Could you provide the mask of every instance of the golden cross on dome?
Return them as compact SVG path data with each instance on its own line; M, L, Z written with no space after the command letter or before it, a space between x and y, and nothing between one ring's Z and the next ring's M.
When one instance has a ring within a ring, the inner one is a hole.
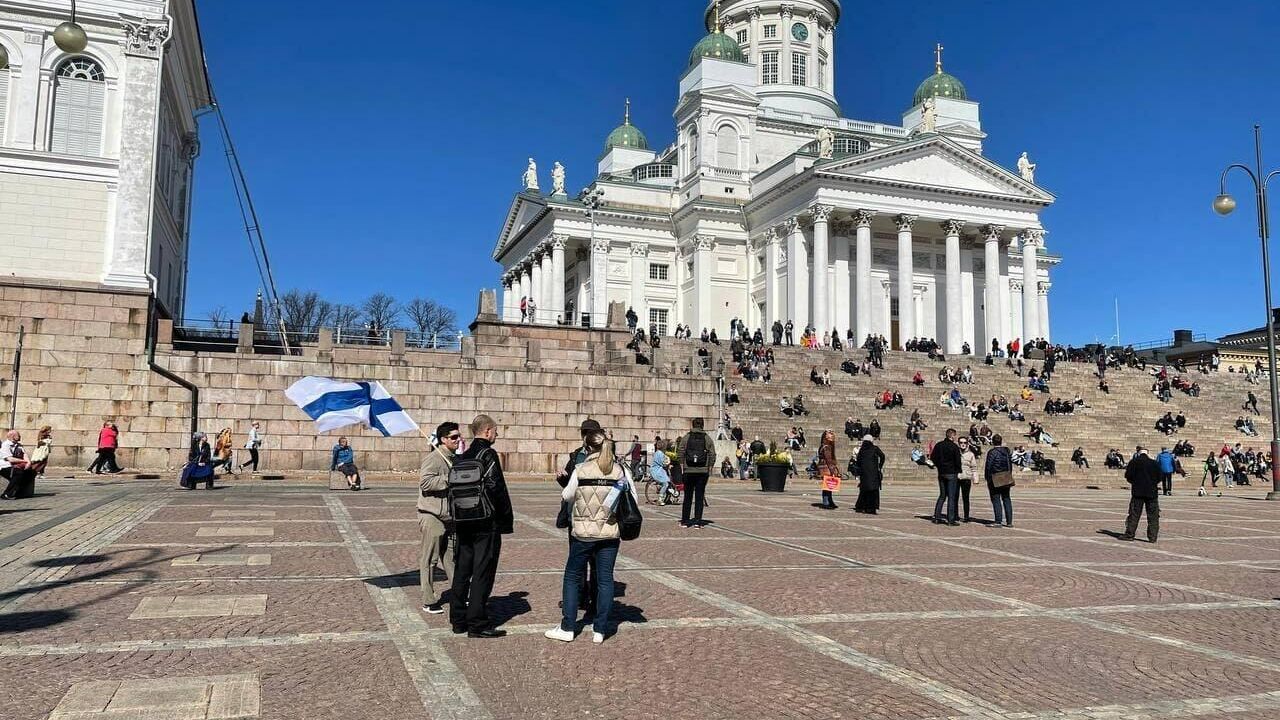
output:
M935 69L937 74L941 74L943 72L942 65L942 52L945 48L941 43L937 43L935 50Z
M714 4L714 23L716 32L722 32L722 26L720 14L720 0L716 0Z
M630 117L630 102L628 97L625 101L624 121L624 125L630 125L629 119Z

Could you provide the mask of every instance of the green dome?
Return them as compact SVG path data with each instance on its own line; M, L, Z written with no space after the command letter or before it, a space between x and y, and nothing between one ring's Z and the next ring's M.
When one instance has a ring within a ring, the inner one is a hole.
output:
M702 57L708 57L738 62L745 62L745 57L741 48L735 40L722 32L716 31L702 38L693 49L690 55L689 66L694 66Z
M916 90L913 100L913 106L919 105L929 98L940 97L946 97L961 100L968 100L964 85L955 77L947 73L939 71L922 82Z
M647 140L642 132L630 123L630 106L629 98L626 102L626 109L624 115L624 123L616 128L608 135L605 145L605 152L614 147L632 148L642 150L649 150Z

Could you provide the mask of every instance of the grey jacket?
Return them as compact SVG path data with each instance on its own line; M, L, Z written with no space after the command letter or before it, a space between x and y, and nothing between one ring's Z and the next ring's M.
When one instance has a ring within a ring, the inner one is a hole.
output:
M448 479L455 455L442 445L436 448L423 460L420 470L420 490L417 502L417 511L435 516L443 521L449 519L449 512L447 500Z

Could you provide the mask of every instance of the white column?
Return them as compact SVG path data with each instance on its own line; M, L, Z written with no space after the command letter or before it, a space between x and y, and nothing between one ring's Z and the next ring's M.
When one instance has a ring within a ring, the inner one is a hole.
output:
M1043 238L1044 232L1038 229L1027 229L1022 232L1023 244L1022 248L1023 276L1023 345L1040 337L1039 314L1036 298L1036 291L1038 279L1038 269L1037 248Z
M713 237L709 235L695 235L693 239L694 247L694 278L693 282L694 298L694 318L693 326L694 334L698 336L703 328L711 329L710 285L712 254L715 242Z
M749 330L760 327L762 320L758 313L753 291L755 275L761 270L754 267L755 252L759 247L748 238L743 244L746 282L744 289L744 312L739 316L741 321Z
M802 329L808 322L808 314L807 255L801 228L797 218L791 218L784 222L784 230L786 234L787 268L786 286L787 290L787 320L792 321L795 326L797 336L801 333Z
M510 322L512 318L513 300L513 288L514 280L511 273L509 272L503 274L501 279L503 291L503 301L501 319L505 322Z
M898 278L899 316L899 346L903 346L915 326L913 303L909 302L914 283L912 226L917 216L902 214L895 218L898 229Z
M872 331L871 224L874 212L866 210L857 210L854 216L856 231L855 263L856 269L855 287L856 301L855 307L856 315L856 341L860 345Z
M791 47L791 34L790 27L793 15L791 4L785 4L781 6L780 19L778 31L782 44L779 61L779 84L790 84L792 75Z
M1010 305L1011 310L1010 319L1010 343L1014 337L1022 340L1021 344L1025 345L1026 340L1020 334L1024 328L1023 313L1025 307L1023 281L1019 279L1010 279L1009 284L1011 300Z
M812 321L820 336L824 330L829 331L831 326L828 314L829 301L828 282L829 218L833 207L825 205L812 205L810 209L814 223L813 236L813 269L812 280L813 302Z
M520 264L520 297L527 299L531 296L532 291L531 262L527 259ZM519 303L517 300L516 312L519 313Z
M581 315L590 313L590 304L591 300L588 291L587 283L589 272L589 250L584 248L575 249L575 257L577 261L575 269L576 283L577 281L575 308L576 316L571 319L576 326L582 326Z
M646 289L648 273L648 264L647 260L648 244L643 242L632 242L630 246L631 252L631 271L630 306L635 312L639 318L638 328L648 328L648 314L646 302Z
M924 326L925 309L924 308L924 296L929 286L922 284L913 285L912 303L913 302L916 323L915 327L911 329L911 334L916 337L920 337L926 334ZM900 328L900 334L903 332Z
M759 7L752 7L748 12L750 22L748 44L749 42L749 56L752 63L759 65L759 58L761 34L760 20L761 14Z
M44 50L45 33L39 29L29 29L24 32L24 43L21 49L21 75L10 94L12 101L10 106L9 122L12 128L10 132L13 147L24 150L43 149L36 147L36 134L37 110L40 99L40 63ZM16 64L19 59L10 57L10 62Z
M971 351L978 352L982 347L976 326L976 306L978 302L975 284L973 248L962 244L960 251L962 309L961 310L962 332L962 341L970 344Z
M168 20L146 21L125 18L124 67L122 115L122 133L119 150L118 189L114 231L102 282L107 285L149 289L148 268L155 175L156 142L163 49L169 37ZM37 73L37 58L23 59L31 65L23 70Z
M983 227L984 245L984 334L981 347L975 349L975 353L985 354L990 348L991 341L996 338L1001 348L1006 340L1002 328L1002 320L1005 315L1001 287L1001 260L999 251L1001 236L1004 230L1003 226L987 225Z
M1049 316L1048 294L1051 286L1050 282L1040 282L1037 287L1038 293L1038 313L1040 336L1047 342L1051 342Z
M565 297L565 260L564 256L566 243L568 238L564 235L551 235L551 251L552 261L551 282L552 294L551 307L553 319L558 318L563 319L566 324L569 320L566 314Z
M882 315L882 333L891 343L892 339L892 283L887 280L881 280L883 302ZM905 334L900 328L899 335Z
M959 234L964 225L961 221L949 220L940 224L946 235L946 278L945 293L946 315L945 351L948 355L960 353L963 341L960 252L959 247Z
M538 305L541 320L546 323L554 323L557 314L554 308L554 290L552 261L549 243L544 243L542 247L541 264L541 275L542 279L541 294Z
M820 66L818 49L820 36L817 11L811 11L808 17L809 21L809 54L807 64L806 85L815 88L819 87L818 75Z
M1001 348L1008 344L1018 333L1019 326L1013 322L1013 314L1015 306L1010 285L1008 253L1012 243L1005 243L999 253L1000 257L999 284L1002 312L1000 320L1000 332Z
M605 327L607 320L607 290L608 256L610 245L609 240L597 238L592 245L591 252L591 301L590 306L591 326L599 328Z
M774 228L767 228L764 233L763 242L764 246L765 300L765 316L763 321L765 337L771 338L772 326L775 321L780 321L781 317L777 287L777 276L780 247L780 243Z
M845 335L850 328L851 306L849 257L849 239L847 235L848 222L840 224L835 240L834 275L834 291L835 309L833 321L840 334L843 341Z
M827 78L826 91L834 95L835 81L834 69L835 67L834 38L835 26L828 27L825 47L828 61L827 68L828 77Z
M536 248L530 257L531 267L531 281L530 298L535 307L534 317L530 318L530 322L542 322L545 317L545 308L543 301L542 252Z

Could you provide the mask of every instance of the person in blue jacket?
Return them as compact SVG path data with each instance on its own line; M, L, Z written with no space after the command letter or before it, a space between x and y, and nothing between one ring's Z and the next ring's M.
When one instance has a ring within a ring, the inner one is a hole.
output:
M361 477L358 469L354 462L354 452L349 443L348 438L341 436L332 451L330 471L337 470L345 476L349 489L355 491L362 489Z
M187 463L184 467L180 483L187 490L195 489L197 482L204 480L206 489L214 489L214 467L211 461L211 449L205 433L198 432L193 435Z
M1175 469L1175 459L1173 454L1167 448L1163 448L1156 459L1158 463L1162 479L1162 491L1164 496L1171 496L1172 480Z

